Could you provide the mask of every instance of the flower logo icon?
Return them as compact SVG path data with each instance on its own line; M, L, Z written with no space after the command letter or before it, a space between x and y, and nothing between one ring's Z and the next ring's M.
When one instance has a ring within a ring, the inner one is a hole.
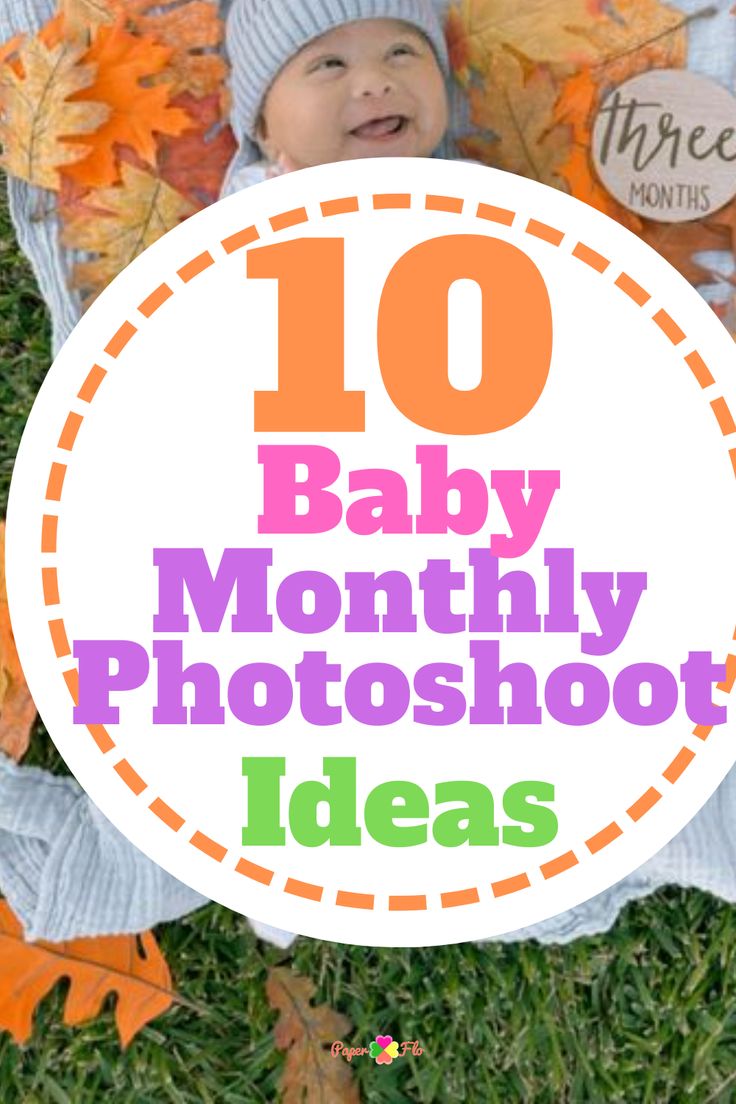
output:
M370 1057L375 1058L376 1064L391 1064L394 1058L398 1057L398 1043L389 1035L378 1035L374 1042L370 1042Z

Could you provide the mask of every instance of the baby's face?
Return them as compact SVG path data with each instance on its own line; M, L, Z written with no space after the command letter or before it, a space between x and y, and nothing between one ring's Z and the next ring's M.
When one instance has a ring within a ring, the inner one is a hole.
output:
M391 19L368 19L341 25L309 43L284 66L269 90L263 106L259 142L269 160L280 161L290 170L354 158L384 156L429 156L439 144L448 126L447 96L444 78L430 43L421 32L407 24Z

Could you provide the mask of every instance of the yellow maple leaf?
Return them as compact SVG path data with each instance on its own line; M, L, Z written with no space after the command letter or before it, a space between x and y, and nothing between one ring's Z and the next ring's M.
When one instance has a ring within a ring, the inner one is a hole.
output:
M76 264L71 285L85 292L85 307L136 257L178 223L195 212L196 208L178 192L161 180L123 161L121 167L122 181L120 185L96 190L93 194L94 206L107 212L106 216L93 219L81 215L67 219L60 238L64 245L96 254L96 259Z
M9 174L44 188L58 190L60 186L58 170L71 165L86 155L89 147L81 136L90 136L109 117L109 108L100 102L71 102L69 97L90 87L95 77L95 66L79 63L84 49L64 42L50 49L37 38L29 38L16 50L22 74L7 65L0 66L0 142L3 147L2 164ZM71 135L76 136L75 144L64 140Z
M489 140L480 137L465 139L460 144L463 154L476 157L485 163L547 184L559 186L556 175L569 150L571 134L566 126L556 125L551 113L557 96L557 89L547 70L538 65L525 80L524 68L520 59L505 49L496 53L487 68L483 88L474 87L469 90L471 118L476 127L492 132L494 137Z
M606 21L597 7L588 0L528 0L520 6L516 0L462 0L453 9L451 23L453 55L483 75L489 60L498 52L512 50L536 62L559 63L567 67L589 63L596 59L598 52L595 42L581 34L580 28L587 28Z
M593 70L596 81L603 90L614 87L639 74L655 68L680 68L686 64L687 40L686 25L694 19L703 16L703 11L687 18L677 10L658 0L615 0L609 19L588 22L575 29L595 52L597 59Z

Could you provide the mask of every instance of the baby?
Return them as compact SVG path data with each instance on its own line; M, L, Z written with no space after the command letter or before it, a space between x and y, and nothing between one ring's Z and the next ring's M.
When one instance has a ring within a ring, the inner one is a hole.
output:
M227 175L223 195L286 171L360 157L397 156L427 157L445 152L443 144L448 125L449 61L442 27L431 0L234 0L227 23L227 50L232 63L233 127L242 147Z
M233 0L228 20L227 49L232 66L233 128L241 145L222 189L224 195L282 172L333 161L374 156L452 156L445 134L448 116L449 64L440 21L431 0ZM140 931L198 908L206 900L147 859L93 806L74 779L15 764L0 752L0 891L11 902L29 938L59 940L76 936ZM668 883L694 885L736 901L736 873L728 848L717 844L736 834L736 773L733 769L700 813L669 845L633 874L594 899L535 926L503 937L505 942L532 936L544 942L561 942L609 928L623 904ZM35 220L32 215L45 196L38 190L12 178L7 181L10 205L20 244L31 261L52 316L55 353L80 317L79 297L66 286L72 258L59 246L56 219ZM4 0L0 6L0 42L23 29L35 29L54 14L55 0ZM734 46L724 33L707 56L722 56L731 66ZM260 935L285 946L292 935L254 922Z

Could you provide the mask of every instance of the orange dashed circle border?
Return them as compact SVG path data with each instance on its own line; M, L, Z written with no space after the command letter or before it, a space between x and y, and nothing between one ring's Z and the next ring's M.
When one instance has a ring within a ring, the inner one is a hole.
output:
M569 850L534 869L487 884L495 899L530 887L537 872L547 881L577 866L583 859L596 854L621 836L628 824L613 820L583 842L578 851ZM175 294L175 281L161 283L137 306L137 314L148 320ZM262 239L256 225L247 226L220 241L220 260ZM175 271L183 286L216 264L216 251L204 250ZM663 797L661 782L649 787L625 811L626 818L634 825ZM122 354L141 326L126 319L103 348L106 355L115 360ZM659 308L650 319L673 346L687 345L686 334L668 312ZM611 261L585 243L577 240L570 255L600 275L610 269ZM696 752L685 743L659 776L673 786L696 757ZM425 210L462 214L467 202L461 197L429 194L419 196ZM638 307L643 308L653 296L623 270L615 278L614 285ZM267 219L272 235L311 220L305 206L278 213ZM546 223L529 217L524 232L557 248L570 236ZM71 410L66 419L56 449L71 454L86 414ZM196 829L187 842L217 863L224 863L229 849ZM368 198L373 210L412 209L412 193L374 193ZM288 876L282 888L283 892L307 900L322 902L326 888ZM187 821L158 795L147 807L172 832L179 832ZM115 763L113 768L134 796L140 796L149 786L125 757ZM233 870L262 885L271 886L277 873L240 856ZM480 903L481 886L439 893L442 909ZM59 661L67 661L72 654L62 616L48 621L53 648ZM358 195L326 200L319 205L322 218L362 211ZM108 371L95 362L76 397L89 408ZM335 896L335 905L356 909L375 910L376 895L339 889ZM695 348L682 357L702 390L710 387L715 381L699 352ZM518 212L480 202L474 217L511 228ZM68 463L52 462L45 497L47 502L60 504ZM59 513L43 513L41 551L44 556L55 556ZM388 911L420 911L429 909L427 895L388 895ZM726 437L736 432L736 423L723 396L709 401L721 434ZM42 567L43 596L46 607L60 606L58 573L55 566ZM103 725L88 725L87 730L103 755L117 746ZM727 655L726 677L716 688L729 694L736 680L736 654ZM74 666L62 672L74 704L78 702L78 670ZM691 734L703 743L709 736L713 726L696 726ZM728 449L731 463L736 476L736 447Z

